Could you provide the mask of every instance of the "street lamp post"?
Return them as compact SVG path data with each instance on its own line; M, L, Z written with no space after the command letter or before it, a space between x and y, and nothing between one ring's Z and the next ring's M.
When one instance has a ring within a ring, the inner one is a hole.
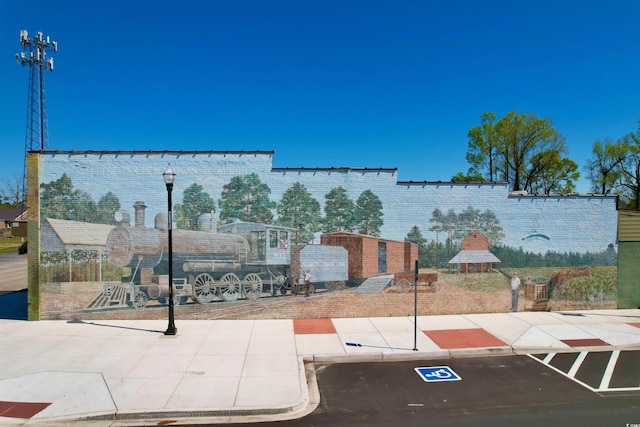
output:
M169 164L167 169L163 174L163 178L166 185L168 196L168 263L169 297L168 327L164 334L165 335L176 335L177 331L174 320L174 302L173 279L173 270L172 231L172 192L173 186L176 176L171 169L170 164Z

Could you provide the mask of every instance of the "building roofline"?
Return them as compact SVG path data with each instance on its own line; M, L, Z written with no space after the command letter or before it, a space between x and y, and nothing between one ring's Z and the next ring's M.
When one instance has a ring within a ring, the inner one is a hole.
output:
M389 168L347 167L316 167L312 168L304 167L276 167L272 168L272 171L277 172L320 172L318 171L327 172L383 172L396 173L398 169L396 168Z
M507 185L509 182L497 181L442 181L398 181L397 184L400 185L455 185Z
M510 192L508 197L517 198L541 198L564 197L596 197L617 198L617 195L608 194L586 193L552 193L548 194L540 193L527 194L523 194L516 192Z
M206 154L220 154L224 155L229 154L234 154L242 155L244 154L255 155L259 154L264 155L271 155L275 154L275 150L36 150L28 152L31 153L61 155L79 155L94 154L99 155L112 154L116 155L143 154L158 154L181 155Z

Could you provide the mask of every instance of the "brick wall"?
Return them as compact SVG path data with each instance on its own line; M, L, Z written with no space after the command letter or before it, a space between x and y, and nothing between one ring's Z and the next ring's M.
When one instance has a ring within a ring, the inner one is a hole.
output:
M410 270L417 259L418 253L417 245L409 242L387 240L369 236L347 233L329 233L321 236L321 245L342 246L349 252L349 279L357 279L377 276L384 274L391 274ZM380 244L385 245L386 257L386 268L380 272Z
M367 189L378 197L383 207L383 223L379 239L363 236L351 239L334 235L330 244L345 247L349 252L349 277L360 278L378 275L379 243L386 243L387 273L412 270L418 255L416 246L405 243L403 238L416 225L427 241L432 242L439 238L430 221L435 210L459 214L469 207L482 212L489 209L496 217L504 231L503 245L535 253L562 252L598 253L617 243L616 199L612 196L584 195L564 195L546 196L510 194L507 183L400 182L396 169L302 169L274 168L272 164L273 152L125 152L31 152L27 158L28 178L28 235L29 319L34 320L44 317L69 316L64 307L77 307L89 296L84 282L70 284L71 292L57 293L42 276L41 267L47 263L41 253L43 235L40 220L40 186L60 179L64 173L73 182L73 188L95 202L109 192L117 196L122 208L130 211L136 201L143 200L148 207L148 222L143 226L154 227L150 219L159 213L166 213L167 195L162 173L169 162L177 177L173 192L174 203L182 203L185 189L196 183L217 203L226 184L236 177L254 173L269 188L269 199L278 204L284 193L296 183L301 183L324 210L325 195L341 186L353 202ZM346 294L341 298L332 295L316 306L297 302L291 304L309 310L309 315L322 317L363 315L372 312L388 313L401 312L394 309L406 296L389 294L366 297ZM453 312L484 310L502 310L505 306L502 294L477 296L462 295L452 291L430 296L432 309ZM105 312L105 316L151 318L162 309L151 305L145 310L127 309ZM264 316L286 316L286 310L261 299L256 307L264 307ZM211 306L190 305L179 308L186 315L197 316L196 310L204 310L204 317ZM479 238L463 243L465 250L486 249L486 242ZM358 305L356 310L342 309L342 303ZM146 282L152 272L145 272L142 282ZM245 306L226 302L230 308ZM74 240L73 245L81 247L83 242ZM335 306L325 305L335 299ZM100 314L86 311L91 316ZM320 238L317 232L314 243ZM439 236L442 245L443 232Z
M462 245L462 250L489 250L489 243L487 239L480 233L476 231L474 231L467 236L462 242L461 247Z

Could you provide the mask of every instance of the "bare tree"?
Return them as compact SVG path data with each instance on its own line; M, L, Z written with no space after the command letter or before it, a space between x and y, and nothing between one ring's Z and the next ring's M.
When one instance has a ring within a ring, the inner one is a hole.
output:
M24 204L24 182L22 176L18 174L14 174L12 177L6 178L4 180L3 186L0 190L0 195L2 204L14 207L16 207Z

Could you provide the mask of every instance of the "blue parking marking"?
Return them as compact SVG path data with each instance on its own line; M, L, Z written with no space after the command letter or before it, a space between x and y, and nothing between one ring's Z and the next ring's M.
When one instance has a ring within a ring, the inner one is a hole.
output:
M454 372L450 367L446 366L433 366L431 367L418 367L413 369L420 375L420 377L426 382L457 381L463 379L459 375Z

